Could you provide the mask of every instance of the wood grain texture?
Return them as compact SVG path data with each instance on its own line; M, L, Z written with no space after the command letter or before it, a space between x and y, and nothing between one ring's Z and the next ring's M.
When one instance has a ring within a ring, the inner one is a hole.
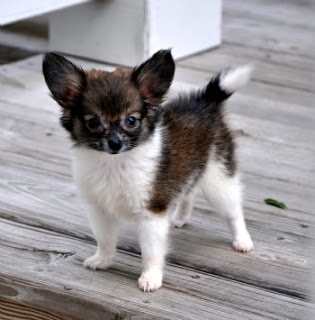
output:
M310 70L314 56L315 48L312 36L315 30L310 8L310 2L304 2L264 1L236 1L230 0L222 2L224 6L223 15L223 43L220 48L183 60L179 65L199 70L216 72L220 69L235 65L247 63L254 63L256 70L252 80L273 85L306 91L313 91L311 72Z
M222 48L207 52L194 56L179 63L178 65L205 71L216 72L226 68L251 63L255 66L255 71L252 79L255 81L306 91L313 91L311 79L311 74L309 68L311 61L312 60L306 61L302 58L297 62L292 59L287 58L287 63L283 57L284 53L274 53L273 56L266 61L261 50L257 49L248 48L241 46L235 50L235 46L223 43ZM211 59L208 58L210 54Z
M0 249L1 262L4 256L7 263L1 263L1 293L5 298L22 303L27 301L37 307L45 307L48 311L55 310L63 310L64 315L78 317L82 319L138 319L135 315L142 319L200 319L235 319L239 318L254 319L294 319L307 311L309 303L298 299L234 281L229 280L192 269L179 268L175 265L169 265L166 270L164 286L160 291L150 294L144 294L137 288L136 280L141 270L140 258L136 255L119 252L112 267L107 271L96 272L82 268L82 263L84 256L93 253L94 246L82 240L52 232L39 228L30 227L6 220L0 219L0 233L6 232L7 236ZM20 271L21 262L24 270L22 277ZM50 303L45 305L46 298L50 298ZM71 308L64 307L71 302ZM29 296L24 296L27 291ZM264 307L269 304L269 308Z
M168 258L174 263L213 273L238 280L241 275L242 281L257 284L281 292L285 291L303 298L307 298L309 289L302 280L308 275L308 263L309 251L304 250L301 256L299 252L299 247L310 240L310 235L306 234L301 225L309 222L309 215L312 179L305 180L305 173L300 170L310 165L308 157L295 158L290 153L291 149L279 142L268 141L270 135L266 137L267 141L260 141L264 135L254 132L253 136L239 137L241 162L245 181L250 187L245 197L245 205L249 227L254 239L258 242L258 248L246 259L231 249L229 233L221 220L210 214L212 208L200 198L202 212L196 210L197 221L209 221L208 228L191 228L192 232L174 230L174 234L181 236L172 240L174 248ZM2 129L10 132L8 143L0 146L4 153L10 152L10 162L0 166L2 177L7 195L0 205L7 210L5 217L14 217L19 221L36 226L40 226L84 239L92 239L90 231L87 225L71 179L69 144L62 129L56 127L53 134L48 136L43 132L51 132L56 124L54 120L50 126L48 121L32 114L24 115L21 105L13 104L11 111L3 111L3 118L6 122ZM122 232L119 247L126 251L139 252L135 232ZM290 209L279 216L279 211L266 205L261 201L268 196L273 196L285 202ZM272 272L264 276L264 283L260 283L261 274L260 269L265 264ZM261 167L260 160L273 149L273 144L277 146L273 152L275 161L269 157L264 160L264 167ZM23 114L23 127L15 119L17 114ZM277 129L274 122L269 128L265 128L266 132ZM244 126L249 133L252 122L248 121ZM302 179L293 189L289 182L297 182ZM298 220L286 222L285 217ZM12 145L12 134L17 136ZM282 165L280 170L277 165L281 160ZM267 222L262 221L262 215L267 218ZM196 258L196 243L198 243L198 253ZM299 245L287 248L292 243ZM287 256L287 251L292 252L292 256ZM292 236L293 229L298 233ZM32 199L31 208L28 200ZM270 183L274 187L270 191ZM196 234L201 235L194 240ZM284 278L284 270L288 271ZM275 137L279 139L275 130ZM295 196L297 192L302 195ZM271 238L265 237L267 233ZM190 240L186 241L188 234ZM57 115L54 108L53 114ZM253 258L248 263L252 254ZM284 238L282 242L278 238ZM252 269L257 270L253 274ZM308 141L304 142L308 146Z
M227 42L231 42L243 46L255 47L259 48L263 51L271 53L276 52L281 52L285 55L294 55L303 58L309 59L314 58L314 43L311 41L314 30L314 20L312 17L313 6L311 1L292 1L276 0L278 1L267 0L249 1L251 0L239 1L228 0L224 2L223 19L223 37Z
M191 221L182 229L173 229L170 236L171 244L163 289L148 296L137 289L136 280L140 273L141 265L136 226L128 223L121 230L118 245L119 249L113 267L107 271L95 272L82 268L82 261L95 251L95 243L82 206L71 177L71 145L66 133L59 125L59 107L49 96L41 72L41 55L0 67L0 298L61 314L65 317L84 319L305 319L311 308L311 264L314 215L314 132L313 89L310 85L310 64L313 56L307 39L315 24L307 22L309 15L307 3L262 0L254 1L224 1L223 47L179 62L171 95L176 95L178 90L188 90L203 86L222 67L251 60L257 63L254 79L246 88L232 96L226 106L230 124L235 131L242 176L245 185L244 206L247 224L255 245L255 250L246 255L232 251L230 233L221 218L199 192ZM72 59L85 68L113 70L113 67L78 59ZM263 203L264 198L274 198L285 203L289 210L282 210Z
M27 306L22 304L10 301L0 300L0 320L23 320L27 319L46 320L74 320L68 317L64 317L53 313L48 312L45 310ZM1 284L0 286L0 292L1 290Z
M28 70L23 77L33 78L34 83L28 87L28 91L46 101L45 105L52 105L39 113L35 106L25 113L25 106L14 96L15 101L0 109L4 123L2 129L4 138L1 142L0 149L6 159L11 159L1 167L3 181L10 181L10 189L5 186L7 195L1 205L6 208L6 215L34 225L43 225L56 230L70 233L84 239L91 239L91 235L86 223L71 180L71 176L69 143L63 130L58 127L58 110L56 104L42 93L36 93L36 83L40 83L41 76L29 75ZM241 115L232 115L231 120L236 128L241 128L245 135L239 138L239 150L245 183L250 186L245 197L245 206L250 229L255 240L261 233L270 232L269 223L263 232L260 222L261 214L277 221L277 211L263 204L262 200L266 197L273 196L285 202L290 209L285 215L297 219L296 228L302 230L301 224L307 223L310 218L308 211L311 207L311 196L313 181L306 173L311 164L309 158L312 153L309 149L312 141L312 131L302 129L292 130L289 124L282 124L283 129L279 137L279 124L274 120L250 119ZM209 271L235 278L239 276L235 268L226 268L225 261L235 260L247 271L243 281L253 283L262 276L248 271L253 267L244 265L243 256L233 252L230 247L230 237L221 219L212 219L209 227L210 231L205 229L199 242L208 258L193 266L197 269L204 270L206 264ZM308 288L299 280L308 274L303 269L306 264L306 257L292 257L292 261L302 261L302 271L298 270L290 285L282 284L288 280L281 276L282 266L290 270L291 266L281 253L283 249L282 244L273 255L267 256L262 251L254 260L258 264L272 262L273 273L265 280L265 287L274 288L285 287L287 291L294 290L294 294L306 297ZM184 259L187 242L179 241L175 251L181 252L180 257L170 255L171 262L177 260L179 264L189 266L196 260L195 255ZM290 234L292 227L292 222L285 229L281 218L273 236L273 242L268 244L259 243L259 247L275 246L274 242L285 233ZM129 238L123 235L120 242L120 247L128 251L139 252L135 234ZM210 241L206 240L212 232L212 228L224 233L223 242L224 253L218 260L216 251L211 250L219 244L215 241L223 236L215 233ZM301 148L300 153L291 153L295 146L290 142L297 141L306 148ZM251 231L251 221L254 215L258 229ZM309 239L300 234L298 242L303 243ZM202 208L210 211L208 204L204 204ZM273 157L263 158L267 154L273 154ZM261 166L261 159L264 159L264 166ZM28 199L32 199L31 209ZM79 219L73 224L74 217ZM19 114L24 121L19 121ZM270 191L270 183L274 187ZM289 184L295 182L295 187ZM182 232L183 238L187 236ZM293 239L288 243L297 241ZM279 252L279 257L275 258Z

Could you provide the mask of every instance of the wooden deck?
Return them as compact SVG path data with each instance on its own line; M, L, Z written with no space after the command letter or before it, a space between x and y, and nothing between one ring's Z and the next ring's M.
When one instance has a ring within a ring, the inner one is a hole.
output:
M192 319L196 320L211 319L307 319L311 311L311 254L314 201L314 97L311 79L311 68L314 62L314 46L311 40L315 27L313 13L307 1L224 0L223 33L223 45L219 48L178 61L173 91L205 85L212 75L223 67L251 62L256 66L253 80L248 87L234 95L228 102L231 123L237 134L241 170L246 188L244 203L247 224L255 245L255 250L247 255L232 250L230 234L220 216L199 195L191 222L182 229L171 230L171 247L166 268L163 288L154 293L142 293L135 284L141 270L141 262L134 225L128 225L123 228L114 265L107 271L93 271L82 268L82 261L95 251L95 243L71 178L70 145L67 135L58 123L59 109L50 97L41 73L41 55L0 67L0 319L20 319L9 315L11 311L33 314L33 319ZM285 203L289 209L283 210L265 204L263 200L269 196ZM84 67L112 68L95 63L76 60ZM16 306L15 302L29 307Z

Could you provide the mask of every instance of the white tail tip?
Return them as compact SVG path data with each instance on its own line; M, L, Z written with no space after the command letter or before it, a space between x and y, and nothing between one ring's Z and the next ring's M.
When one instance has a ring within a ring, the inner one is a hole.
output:
M232 93L244 86L245 86L250 79L251 76L253 71L253 66L251 65L246 65L230 70L229 69L226 73L222 73L220 77L220 83L219 81L220 88L224 91L228 93Z

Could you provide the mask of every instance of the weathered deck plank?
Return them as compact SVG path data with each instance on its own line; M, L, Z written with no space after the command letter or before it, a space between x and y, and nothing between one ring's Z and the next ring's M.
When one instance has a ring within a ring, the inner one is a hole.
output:
M303 58L309 59L314 58L314 44L311 40L314 32L313 6L312 1L306 0L299 1L271 0L266 0L250 1L252 0L238 1L228 0L223 2L224 7L223 14L223 37L226 42L233 43L237 45L259 48L264 51L269 51L269 53L280 52L286 55L294 55Z
M244 205L247 223L255 244L255 250L249 254L243 255L232 250L230 234L222 220L199 193L191 222L181 230L172 230L170 252L166 269L165 286L154 294L144 294L137 289L136 280L140 273L140 258L135 225L126 225L120 234L119 249L114 265L109 271L93 272L82 267L82 261L94 251L95 243L71 178L70 143L58 123L59 112L56 103L50 99L41 74L41 55L0 67L0 297L53 311L61 311L66 316L84 319L305 319L311 308L310 298L311 250L315 183L312 175L314 171L314 119L310 65L314 56L309 38L314 29L314 21L310 21L311 13L307 1L285 3L281 0L235 1L224 1L223 44L221 48L179 61L176 73L174 90L201 87L222 67L253 61L256 67L253 81L243 90L231 98L228 105L232 127L238 131L240 165L245 186ZM264 204L262 200L268 196L286 202L289 210L282 210ZM114 69L99 63L77 60L85 68Z
M306 91L313 91L310 68L313 64L315 48L312 38L314 33L314 20L311 13L311 3L307 1L292 2L262 0L264 1L237 1L229 0L223 2L224 6L223 23L223 44L220 48L184 59L179 65L196 70L215 72L230 65L249 63L253 63L257 69L252 80L279 86L300 89Z
M131 315L145 316L145 319L234 319L295 319L306 314L308 302L281 294L277 294L263 289L199 272L169 265L166 271L164 289L152 294L145 295L139 291L136 285L136 278L140 272L141 264L138 256L119 252L112 268L106 272L96 272L82 269L82 262L85 256L93 252L94 246L85 241L42 229L31 227L1 219L0 224L0 231L8 234L0 249L0 257L6 260L6 264L1 268L1 279L0 294L5 295L9 293L11 299L18 302L31 303L35 306L42 307L48 293L51 302L45 307L50 311L63 310L65 315L79 317L83 319L133 319ZM65 309L64 304L71 301L71 308ZM19 267L22 263L24 272L22 276ZM24 296L25 290L29 296Z
M171 239L172 247L169 256L169 260L182 266L186 266L216 274L278 291L285 291L303 298L308 298L310 286L302 281L308 277L309 271L308 261L310 254L310 247L305 247L302 253L299 249L310 241L311 237L309 228L304 228L306 221L296 217L295 221L288 220L286 216L278 211L273 214L269 208L261 204L249 203L249 209L246 208L249 228L257 244L254 252L246 256L233 251L230 244L230 235L221 218L209 212L210 208L200 199L196 205L205 210L196 209L191 223L182 230L173 230ZM78 200L74 195L74 188L70 180L52 176L44 172L33 172L24 168L6 165L0 167L3 184L0 189L7 187L7 198L1 201L1 207L5 210L5 214L0 212L0 216L27 224L40 227L94 242ZM124 250L139 253L135 227L129 226L120 234L119 247ZM265 267L269 269L270 273L264 274ZM262 220L262 214L266 217L266 221ZM256 207L262 208L257 213Z
M245 205L249 227L258 248L251 254L246 257L231 250L229 234L221 220L212 215L205 217L211 209L200 197L196 205L204 211L197 210L190 226L180 231L175 230L173 240L174 248L169 257L171 262L234 279L242 277L242 281L305 298L309 295L309 287L302 282L309 274L308 266L309 250L304 250L301 256L299 248L311 239L308 228L303 227L309 223L310 217L312 190L315 186L312 178L307 174L311 164L313 134L310 127L300 129L299 124L308 118L308 113L300 114L300 123L292 124L296 117L296 111L286 113L283 106L282 113L286 120L279 124L277 119L259 119L259 114L252 118L247 115L233 113L231 117L234 127L244 131L244 135L239 137L241 165L246 184L250 186L245 196ZM15 80L2 83L4 94L0 103L0 115L5 122L2 127L3 139L0 143L0 152L10 161L0 166L2 174L3 187L7 189L7 196L1 203L2 207L6 208L5 217L14 217L19 221L33 225L91 240L91 234L81 209L78 215L73 208L80 208L71 179L69 143L64 132L58 125L58 106L47 96L40 72L12 66L11 76L29 80L25 88L17 87ZM123 235L118 246L126 251L139 252L135 233L129 232L129 236ZM280 211L262 203L265 197L274 197L285 202L290 208L289 212ZM240 110L248 103L257 105L257 98L236 97L229 104L236 104ZM23 92L32 96L36 103L28 101L24 102ZM300 153L292 153L297 143L300 147ZM201 229L198 223L203 220L208 220ZM24 112L25 104L29 104L28 113ZM263 276L266 267L272 272ZM6 187L10 183L10 190ZM264 160L266 154L270 155Z
M0 298L0 310L1 320L23 320L27 319L46 320L76 320L73 318L65 317L55 313L49 312L45 309L37 308L12 301L8 300L4 300ZM0 285L0 291L4 288Z

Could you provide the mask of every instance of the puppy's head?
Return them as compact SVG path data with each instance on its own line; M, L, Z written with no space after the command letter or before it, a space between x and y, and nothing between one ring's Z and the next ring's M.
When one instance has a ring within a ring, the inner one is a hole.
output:
M172 81L175 67L171 53L167 50L161 50L155 54L148 60L132 71L118 69L113 72L109 72L93 70L86 72L58 54L52 53L46 54L43 63L43 71L46 82L54 98L62 108L63 112L61 119L62 125L69 131L74 142L79 145L113 154L128 151L147 139L153 131L158 117L160 105Z

